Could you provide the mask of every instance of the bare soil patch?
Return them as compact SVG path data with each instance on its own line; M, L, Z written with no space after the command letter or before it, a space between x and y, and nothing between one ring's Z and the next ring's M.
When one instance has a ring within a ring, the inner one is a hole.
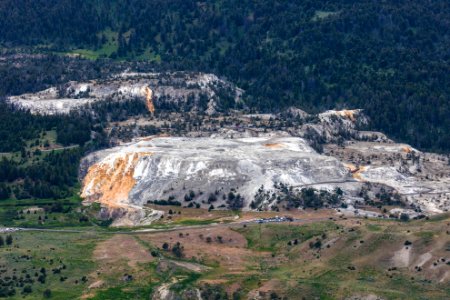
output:
M179 241L184 248L184 257L190 259L194 257L201 262L207 263L217 263L222 267L226 269L228 274L233 273L239 273L246 270L250 261L259 255L246 248L247 246L247 240L240 234L228 228L202 228L200 229L191 229L160 233L148 235L140 235L139 238L150 243L155 246L161 248L164 243L168 243L170 247Z
M136 239L131 236L127 235L116 235L111 238L101 243L100 243L94 251L94 259L103 263L108 264L114 263L123 260L127 261L128 266L135 267L139 263L143 263L152 261L152 257L147 249L136 241Z

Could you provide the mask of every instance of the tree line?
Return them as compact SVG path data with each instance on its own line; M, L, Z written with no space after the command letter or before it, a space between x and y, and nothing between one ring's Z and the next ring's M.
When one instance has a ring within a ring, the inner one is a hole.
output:
M426 2L420 0L402 1L358 1L318 0L294 1L280 0L274 1L228 0L224 1L162 0L89 1L69 0L4 0L0 6L0 43L6 46L33 46L50 43L53 50L62 51L83 47L95 50L104 45L106 28L116 33L117 48L112 57L122 60L133 60L147 51L159 56L165 68L214 72L231 80L247 91L245 99L249 106L262 111L278 111L293 104L312 112L333 108L364 108L371 118L373 127L422 149L445 151L450 150L450 100L450 52L449 28L450 2L442 0Z

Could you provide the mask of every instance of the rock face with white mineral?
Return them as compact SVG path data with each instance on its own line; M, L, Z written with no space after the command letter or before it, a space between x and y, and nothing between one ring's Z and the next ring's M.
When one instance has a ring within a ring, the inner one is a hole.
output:
M265 137L232 139L208 138L156 137L142 140L93 154L84 159L90 166L83 181L82 197L88 202L96 201L107 207L114 208L141 207L149 201L168 199L206 203L211 195L217 195L213 205L219 206L225 204L224 195L228 195L230 191L240 195L244 208L248 207L258 189L262 186L270 190L277 183L283 183L292 186L301 186L324 182L345 182L352 179L346 167L334 158L318 154L303 139L294 137Z
M137 139L132 142L90 154L81 162L80 177L83 181L82 196L87 204L98 201L104 209L104 214L115 219L114 225L126 225L147 224L160 217L160 213L146 207L146 203L158 201L176 201L184 206L188 205L207 208L212 204L215 208L272 209L286 205L286 195L298 195L303 188L314 188L319 194L322 189L332 193L339 187L343 192L342 200L350 209L356 204L375 200L378 204L385 194L410 206L409 210L414 209L416 215L422 213L431 214L447 211L450 207L450 166L446 157L442 155L421 152L408 145L395 143L382 134L375 132L361 132L356 129L358 119L367 122L360 110L328 111L314 118L303 113L303 118L312 120L295 129L265 132L251 127L242 131L224 128L211 132L204 132L196 137L189 136L181 137L157 136ZM241 124L247 124L253 117L259 120L280 118L274 115L258 115L239 115ZM320 154L309 145L314 145L314 140L322 141L324 154Z
M94 80L87 82L69 82L63 85L52 87L39 92L8 97L7 102L18 108L29 110L31 113L44 115L67 114L72 110L88 109L91 104L99 102L117 102L137 99L145 102L149 110L154 113L155 107L174 107L180 110L201 110L211 115L221 108L221 94L237 102L241 101L242 90L212 74L183 72L175 72L173 73L124 73L115 75L108 79Z

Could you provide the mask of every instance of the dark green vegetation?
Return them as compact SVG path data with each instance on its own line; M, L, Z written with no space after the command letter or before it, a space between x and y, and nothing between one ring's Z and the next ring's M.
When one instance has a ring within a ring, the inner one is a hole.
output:
M4 103L3 96L38 91L53 85L61 84L69 80L86 80L99 77L117 69L118 65L113 66L100 62L89 62L78 59L72 59L51 55L49 56L23 56L15 57L11 56L5 61L0 61L0 76L2 80L0 84L0 157L0 199L51 198L64 198L72 196L78 184L77 178L79 161L84 153L104 146L102 125L87 116L80 114L73 114L69 116L35 116L23 111L13 110ZM91 139L91 132L95 132L94 139Z
M372 119L373 127L422 149L445 151L450 150L450 103L449 98L450 90L450 23L450 2L441 0L435 1L371 1L314 1L243 1L129 0L125 1L33 0L4 0L0 5L0 43L5 47L32 47L38 51L71 52L94 58L108 57L121 60L146 60L167 68L209 71L229 78L247 91L246 100L250 107L265 111L277 111L292 104L310 110L346 107L363 107Z
M77 81L84 81L101 77L121 70L122 66L118 63L115 64L102 61L91 61L56 55L13 55L16 51L3 49L7 55L7 59L0 61L0 75L2 79L0 86L0 96L11 95L16 95L28 92L36 92L55 85L62 84L72 80Z
M93 141L88 145L91 140L91 129L101 133L101 128L93 128L92 124L89 119L78 116L41 117L32 115L26 112L14 111L8 107L4 103L0 103L0 135L3 142L0 147L0 170L0 199L6 199L12 197L18 199L33 198L65 198L71 196L77 183L78 167L82 155L90 148L99 147L99 140Z
M0 199L6 199L12 197L19 199L34 197L39 198L66 198L72 194L71 190L77 185L78 164L84 152L84 147L90 139L91 127L87 120L75 117L45 117L33 116L28 113L19 111L13 111L3 103L0 103L0 137L3 142L0 147Z
M77 144L81 146L90 139L90 126L83 120L72 117L60 116L33 116L26 112L18 111L13 110L2 101L0 101L0 138L2 142L0 146L0 152L12 152L24 150L33 146L50 146L50 142L59 143L65 146L73 145ZM55 130L57 134L56 141L53 137L45 136L49 130ZM26 144L33 139L34 144ZM22 156L26 156L27 153L22 153Z
M372 120L371 126L419 148L440 151L450 151L450 36L450 2L441 0L381 1L312 0L302 1L279 0L275 1L226 0L208 1L172 0L4 0L0 2L0 97L36 91L72 80L84 81L108 76L128 68L138 71L161 70L196 70L215 73L230 80L246 90L244 101L253 110L276 112L292 105L311 111L335 108L364 108ZM74 113L69 116L39 117L0 105L0 225L43 228L78 227L87 233L19 232L0 234L0 297L8 295L18 299L70 299L82 296L95 299L149 299L150 294L163 284L176 293L199 288L204 299L245 299L251 291L273 289L266 297L339 299L356 295L374 294L387 299L447 299L450 293L443 271L448 270L449 236L449 220L446 214L430 220L391 221L343 219L309 224L253 224L236 226L234 230L219 226L201 233L195 229L163 232L160 240L149 234L113 236L113 230L103 229L112 221L96 222L91 217L95 212L83 211L75 194L78 186L77 173L80 158L88 152L107 146L105 128L107 121L121 121L146 111L143 102L95 105L96 114ZM280 206L314 208L339 204L341 192L328 193L305 189L297 192L280 185L284 193ZM157 223L154 228L172 228L176 225L191 226L230 221L201 212L193 218L181 207L166 208L184 212L166 215L170 223ZM242 205L240 194L228 193L229 208L239 209ZM411 260L403 266L402 251L403 247L411 247ZM173 261L206 268L200 272L174 265ZM380 204L395 204L388 194L380 194ZM433 257L418 268L418 261L428 254ZM233 108L233 101L225 101L222 110ZM65 54L76 54L89 59L69 58ZM175 201L163 201L154 204L177 205ZM261 191L261 201L270 196ZM216 195L211 195L207 201L214 202Z
M336 207L341 204L343 192L340 188L337 188L331 193L325 190L321 190L319 191L313 188L303 188L300 190L288 185L281 183L275 185L275 187L279 193L279 195L269 191L265 191L264 186L260 187L255 195L254 199L249 206L254 209L258 208L265 201L274 200L276 196L277 206L270 207L272 210L279 211L280 206L287 210L296 209L300 207L305 209L310 208L318 209L325 207Z

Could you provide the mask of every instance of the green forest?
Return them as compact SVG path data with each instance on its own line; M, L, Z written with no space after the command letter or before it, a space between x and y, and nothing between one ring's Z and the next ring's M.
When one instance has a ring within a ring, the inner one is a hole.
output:
M180 0L5 0L0 2L0 44L7 48L30 47L35 50L56 53L78 53L92 59L108 58L121 61L146 61L167 69L197 70L215 73L232 81L246 90L246 103L255 110L273 112L294 105L311 112L334 108L363 108L372 120L371 127L384 132L398 140L410 143L421 149L448 152L450 148L450 16L450 2L442 0L433 1L413 0L362 1L340 0L270 1L232 0L202 1Z
M32 198L59 199L73 196L73 190L77 184L79 162L84 152L93 147L94 143L90 137L92 125L88 118L77 116L44 117L31 115L27 112L13 110L1 101L0 106L0 138L2 142L0 146L0 199L7 199L13 197L20 199ZM63 147L52 150L51 145L57 143ZM90 141L90 146L86 143Z

